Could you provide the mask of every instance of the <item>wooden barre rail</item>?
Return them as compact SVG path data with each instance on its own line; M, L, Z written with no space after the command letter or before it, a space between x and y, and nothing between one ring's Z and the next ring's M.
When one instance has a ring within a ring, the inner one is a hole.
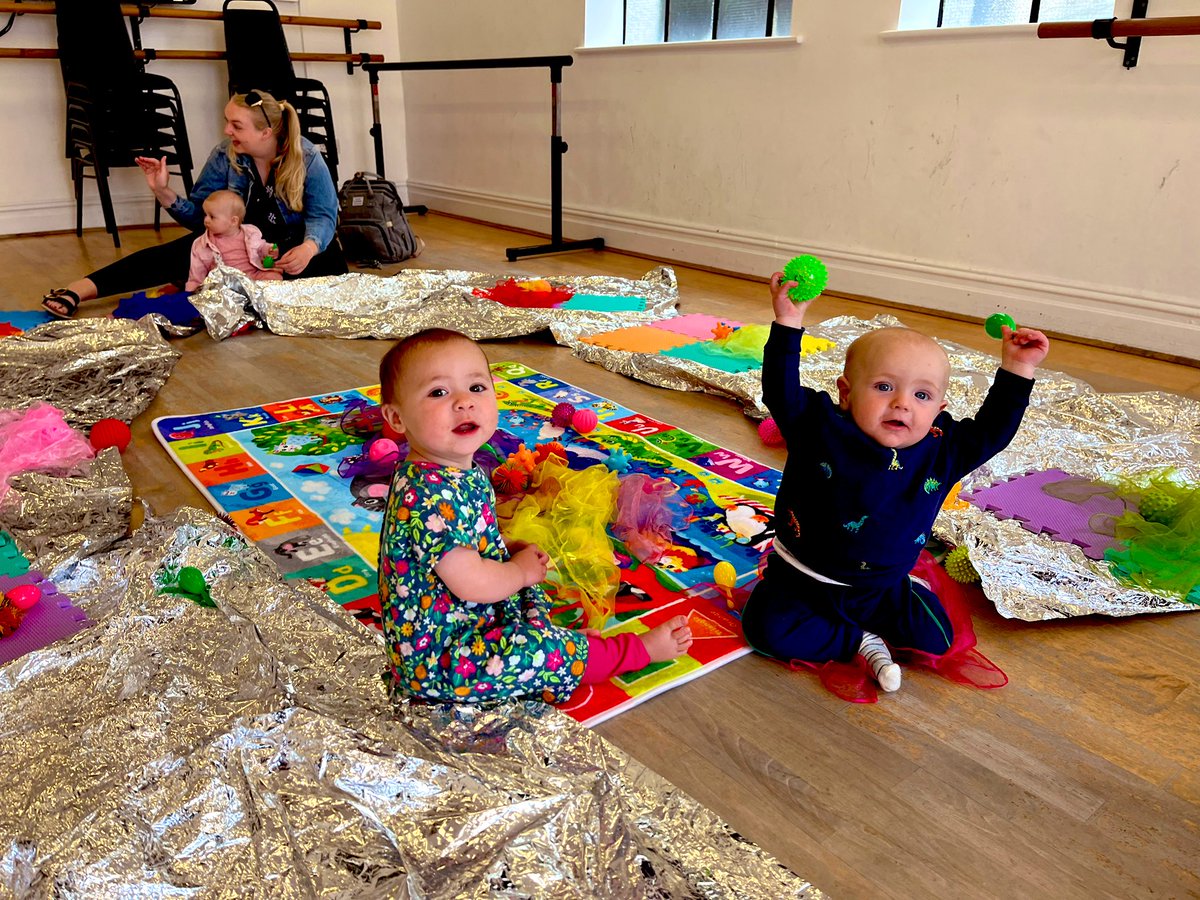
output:
M190 50L163 50L145 49L134 51L134 56L139 59L160 60L222 60L226 58L226 51ZM380 63L385 58L380 54L359 54L304 52L290 53L291 60L299 62L325 62L358 63L369 62ZM43 59L58 59L58 50L53 48L0 48L0 58Z
M131 18L170 18L219 21L224 17L220 10L198 10L153 6L142 8L132 4L123 4L120 9L123 16ZM279 15L280 22L285 25L300 25L343 28L355 30L381 30L381 22L372 20L358 20L287 15ZM0 13L10 13L44 15L55 15L56 9L54 2L0 2Z
M1111 37L1172 36L1200 34L1200 16L1180 16L1143 19L1134 19L1116 20L1111 23ZM1082 22L1046 22L1038 25L1037 34L1038 38L1094 38L1093 24L1090 20Z

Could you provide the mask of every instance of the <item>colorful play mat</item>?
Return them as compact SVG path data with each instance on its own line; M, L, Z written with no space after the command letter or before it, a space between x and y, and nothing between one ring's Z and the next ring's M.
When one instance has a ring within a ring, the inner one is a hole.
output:
M571 470L607 465L621 474L622 484L633 475L671 485L681 508L669 544L653 564L644 564L609 530L621 581L603 632L644 631L673 615L687 615L695 640L688 655L578 691L564 709L583 724L594 724L749 652L734 611L754 580L774 537L773 508L780 472L516 362L492 365L500 406L499 431L491 443L532 448L555 440L564 446ZM216 508L225 513L274 560L286 578L310 580L366 624L379 625L376 569L379 533L391 473L364 469L364 437L348 424L379 404L378 385L240 409L156 419L153 427L161 443ZM551 423L551 414L560 403L594 413L599 425L585 433ZM714 567L724 561L734 568L736 587L715 588ZM578 603L561 606L555 616L562 624L578 624Z
M670 360L688 360L730 375L761 370L763 350L770 328L764 325L749 325L735 320L694 313L638 325L633 325L581 337L581 343L623 353L655 355ZM807 334L802 337L802 357L834 347L834 342Z
M52 316L42 311L26 311L0 310L0 338L22 333L47 322L54 321Z

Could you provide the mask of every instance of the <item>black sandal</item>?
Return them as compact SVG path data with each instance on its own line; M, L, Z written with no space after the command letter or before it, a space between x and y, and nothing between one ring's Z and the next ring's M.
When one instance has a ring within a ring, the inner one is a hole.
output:
M78 294L68 289L55 289L44 295L41 304L50 315L60 319L68 319L74 316L81 301Z

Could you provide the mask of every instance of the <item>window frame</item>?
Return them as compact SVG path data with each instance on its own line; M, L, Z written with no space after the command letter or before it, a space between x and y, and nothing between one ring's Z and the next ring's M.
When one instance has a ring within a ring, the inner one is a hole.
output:
M664 7L662 39L651 46L659 44L666 45L684 43L697 43L693 41L670 41L671 5L671 0L664 0ZM770 38L775 37L773 32L776 6L776 0L766 0L766 17L764 33L761 37ZM621 46L639 46L629 44L627 38L627 30L629 11L629 0L621 0L622 6L621 33ZM721 0L712 0L712 24L710 40L715 41L724 40L717 35L719 24L720 6ZM939 19L940 17L940 4L945 0L939 0Z

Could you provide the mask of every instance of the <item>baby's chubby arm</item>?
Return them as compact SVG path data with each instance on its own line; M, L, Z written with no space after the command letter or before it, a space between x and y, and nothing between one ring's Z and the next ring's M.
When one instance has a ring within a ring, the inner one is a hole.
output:
M468 603L486 603L499 602L523 588L540 583L545 579L549 562L549 556L534 543L520 546L508 561L484 559L473 548L461 546L448 552L434 568L438 576L456 597Z
M1001 368L1024 378L1033 378L1035 369L1045 359L1049 349L1049 340L1042 332L1024 327L1013 330L1004 325L1001 353Z

